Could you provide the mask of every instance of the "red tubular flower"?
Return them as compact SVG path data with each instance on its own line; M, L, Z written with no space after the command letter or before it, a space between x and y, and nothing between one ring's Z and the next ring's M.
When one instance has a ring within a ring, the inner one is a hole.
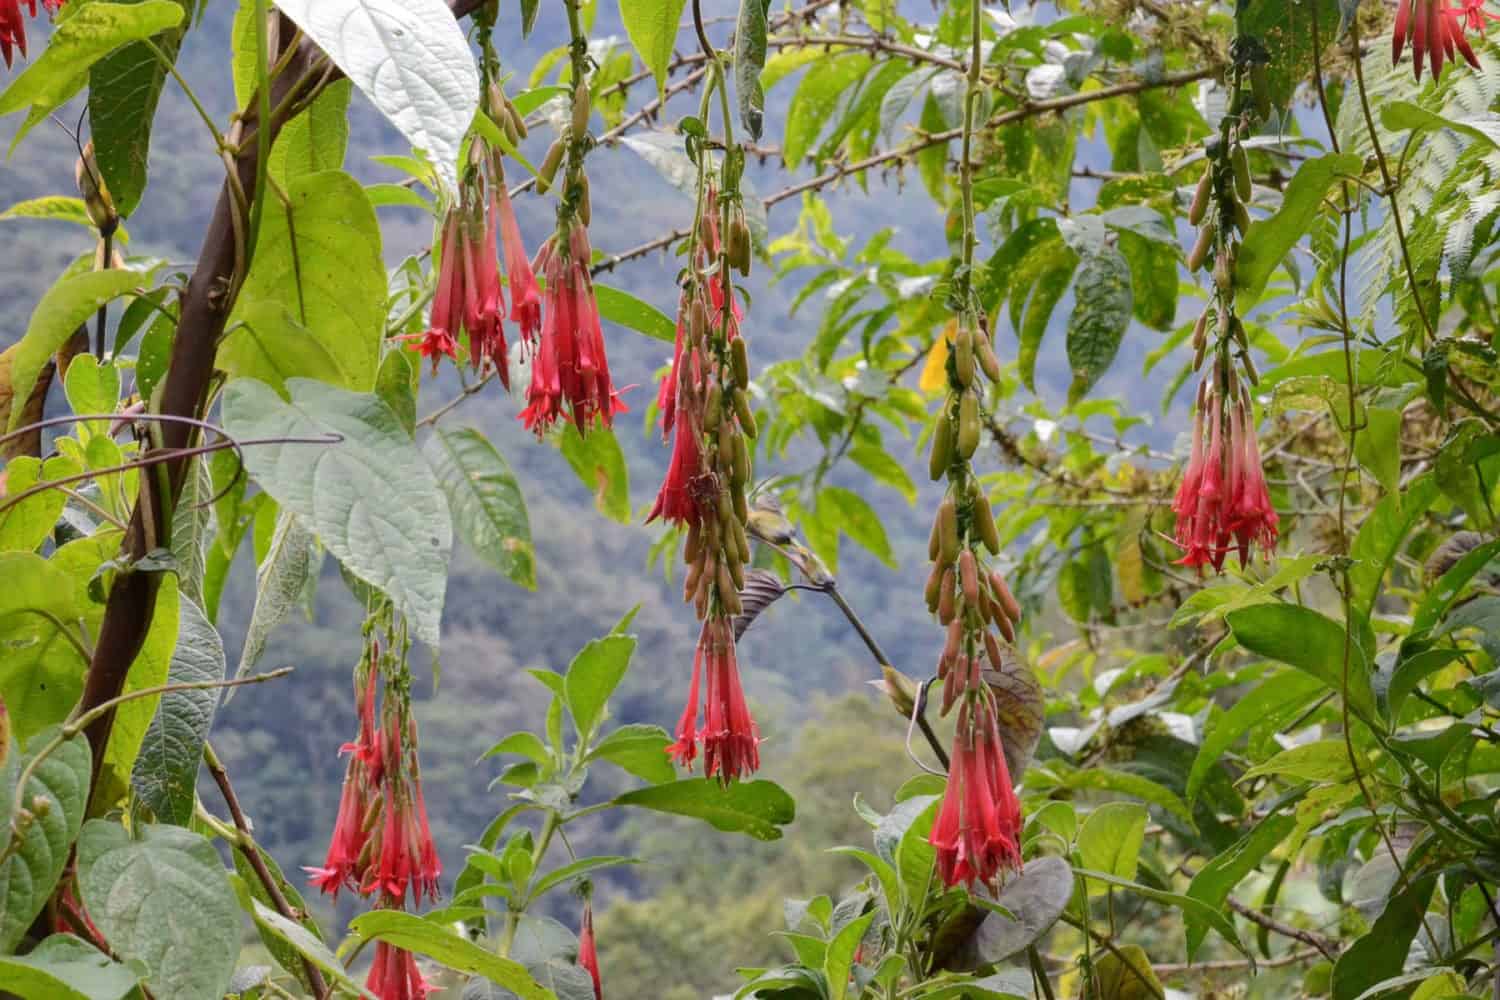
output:
M414 904L425 896L436 900L440 867L429 829L419 785L408 772L406 756L415 751L415 741L408 747L403 736L408 730L414 738L414 726L404 728L395 712L387 716L384 741L386 750L385 768L388 779L384 784L382 803L384 817L378 864L367 870L361 890L367 894L380 890L386 897L402 901L410 885Z
M27 53L27 43L25 31L25 23L22 17L21 4L25 3L29 15L33 17L37 16L37 0L0 0L0 57L9 68L12 64L13 50L18 50L24 58ZM55 15L62 7L64 0L42 0L42 7L50 14Z
M705 473L699 437L697 416L684 410L678 414L671 458L666 476L646 521L650 523L658 518L685 526L701 522L703 511L697 499L696 487Z
M679 300L675 329L673 357L669 371L662 379L658 388L657 406L663 432L664 439L671 434L676 418L678 392L684 345L690 307L687 299L684 294Z
M436 988L423 979L412 954L380 940L377 944L375 956L365 987L381 1000L422 1000Z
M506 273L511 299L509 318L519 326L523 340L527 345L534 345L541 328L542 318L541 299L535 275L523 245L519 227L502 173L496 178L494 212L498 214Z
M725 785L753 772L759 768L758 748L759 733L746 703L738 670L732 620L725 615L706 620L698 641L705 660L707 683L704 701L704 728L700 734L704 747L705 776L718 776Z
M357 887L360 882L362 860L371 835L365 820L377 796L367 768L357 753L349 760L334 831L323 867L304 867L312 882L319 890L336 898L339 890L344 886Z
M533 266L546 277L544 318L527 395L528 404L521 414L527 428L541 435L559 419L570 418L583 436L599 418L609 428L614 414L626 410L617 398L610 376L601 325L589 271L591 252L585 226L569 222L542 247Z
M1478 69L1480 64L1464 33L1466 28L1483 30L1485 19L1490 16L1483 9L1483 0L1461 0L1460 7L1446 7L1443 0L1400 0L1394 21L1392 37L1392 64L1398 63L1407 45L1412 45L1414 73L1417 80L1421 79L1424 59L1429 61L1433 78L1439 77L1445 61L1452 62L1459 53L1473 67Z
M428 329L418 338L416 348L422 357L431 360L434 375L442 357L456 358L457 342L454 334L462 320L465 299L464 266L461 233L463 228L459 210L451 210L445 219L442 239L440 247L439 279L433 302Z
M589 972L593 981L596 1000L602 1000L602 986L593 926L591 902L585 900L581 930L579 936L578 964Z
M961 705L946 793L928 840L936 850L939 875L947 886L981 883L995 888L1002 870L1019 870L1021 863L1019 846L1021 811L1005 760L991 697L983 688Z
M680 764L690 767L696 756L698 740L703 743L706 776L717 776L726 784L754 772L759 766L758 750L759 734L744 697L736 659L732 620L726 616L717 616L704 621L696 650L688 700L676 730L676 740L666 751ZM703 704L704 727L697 730L699 708L700 680L705 672L708 678Z
M1209 384L1218 375L1211 374L1200 387L1195 414L1192 454L1173 503L1176 519L1175 540L1184 551L1177 564L1198 567L1212 565L1219 572L1230 549L1238 549L1242 568L1248 563L1252 548L1258 546L1267 557L1277 543L1279 518L1272 504L1261 463L1247 392L1235 382L1231 398L1227 400ZM1210 428L1205 442L1205 420Z
M503 385L509 388L508 350L503 329L503 299L497 253L494 203L492 199L489 212L483 212L481 218L471 218L465 227L467 238L464 250L464 261L466 288L464 324L469 336L470 357L473 368L493 365Z

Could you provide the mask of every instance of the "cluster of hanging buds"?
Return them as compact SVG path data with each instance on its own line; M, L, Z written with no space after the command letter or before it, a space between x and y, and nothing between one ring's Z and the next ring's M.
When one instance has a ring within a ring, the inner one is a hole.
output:
M583 435L598 421L611 427L614 414L625 409L614 389L609 371L601 323L591 279L592 252L587 230L591 217L589 182L583 167L584 154L591 140L587 128L591 110L588 86L581 79L575 90L569 133L552 144L536 179L538 192L548 190L566 158L556 231L540 249L532 267L544 275L546 284L544 318L522 417L527 428L541 435L561 419L570 419Z
M417 351L431 360L435 372L441 357L456 358L461 333L467 336L469 360L476 371L493 371L508 390L510 382L509 352L502 321L507 318L517 324L525 348L534 349L541 322L539 293L532 266L527 258L506 184L501 155L480 135L471 142L468 164L460 181L459 196L444 218L439 246L439 276L428 328L416 342ZM514 129L515 113L500 87L493 83L486 89L485 110L491 117L505 120ZM508 318L504 301L497 243L502 245L510 294Z
M437 898L441 866L431 835L420 778L416 721L410 710L409 679L404 667L404 639L397 640L388 630L384 657L380 640L372 635L354 679L360 724L356 741L344 745L340 752L349 756L337 819L323 867L306 867L313 885L334 898L346 886L374 899L378 909L405 909L409 893L412 906ZM403 1000L425 996L426 989L412 954L382 943L378 949L366 986L382 1000ZM384 692L377 710L377 694Z
M992 381L999 379L999 365L980 315L966 313L952 327L947 374L950 388L933 434L929 470L932 480L948 478L949 488L936 512L929 539L930 573L925 593L928 608L946 629L946 639L936 671L943 684L942 714L958 708L957 725L945 797L929 839L936 850L939 874L947 885L983 883L994 886L1003 870L1019 869L1021 810L1003 753L994 695L985 679L986 667L997 672L1004 668L1001 641L1014 642L1021 609L999 572L986 564L986 554L999 555L1001 543L993 512L969 465L981 434L979 372Z
M669 469L648 520L663 519L686 529L684 598L703 622L694 659L689 697L669 751L679 763L690 767L702 742L705 773L727 783L758 769L758 730L746 704L737 666L733 620L742 610L741 591L749 558L747 490L751 481L750 443L758 431L747 394L750 383L748 357L740 326L743 315L730 279L731 270L749 271L750 242L737 196L723 196L705 176L700 186L697 225L679 303L673 362L657 393L663 432L674 439ZM743 159L735 149L725 156L724 191L736 190ZM701 693L704 725L698 728Z
M1237 88L1235 100L1217 136L1207 142L1207 163L1189 208L1189 222L1202 227L1187 262L1191 270L1201 269L1213 254L1213 301L1197 319L1192 333L1193 371L1201 371L1211 353L1214 362L1200 385L1196 400L1192 453L1172 507L1176 516L1175 541L1184 550L1178 564L1199 567L1210 565L1220 572L1228 552L1237 548L1242 566L1248 562L1250 550L1259 545L1268 558L1278 539L1278 517L1272 505L1260 460L1250 388L1260 381L1251 357L1246 329L1236 311L1234 273L1240 238L1249 227L1247 204L1253 192L1248 155L1241 141L1249 135L1251 115L1261 113L1254 102L1246 101L1243 88Z
M1452 64L1459 53L1475 69L1480 69L1480 64L1466 36L1465 31L1476 31L1483 37L1488 21L1500 20L1500 16L1485 10L1485 0L1459 0L1456 6L1450 6L1446 0L1400 0L1393 23L1392 40L1392 64L1398 64L1407 45L1412 47L1414 76L1420 82L1425 58L1430 65L1433 79L1440 77L1445 61Z
M25 28L21 7L24 3L31 17L37 16L37 0L0 0L0 57L8 68L12 65L13 51L18 50L24 58L27 53L27 44ZM42 7L50 14L54 15L63 7L64 0L41 0Z

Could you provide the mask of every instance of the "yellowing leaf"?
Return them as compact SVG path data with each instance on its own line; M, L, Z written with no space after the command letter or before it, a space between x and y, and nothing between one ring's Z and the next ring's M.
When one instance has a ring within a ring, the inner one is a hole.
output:
M919 379L919 390L926 394L934 395L942 391L947 385L946 365L950 350L949 341L956 331L956 322L950 321L940 337L935 340L928 354Z

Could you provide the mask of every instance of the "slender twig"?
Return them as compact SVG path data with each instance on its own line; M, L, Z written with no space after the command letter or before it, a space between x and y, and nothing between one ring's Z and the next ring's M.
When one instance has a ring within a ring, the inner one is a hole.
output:
M1315 949L1331 960L1335 959L1339 952L1338 943L1334 940L1317 933L1292 926L1241 902L1231 896L1228 900L1228 906L1236 913L1253 923L1281 936L1298 941Z
M280 915L295 923L302 917L294 911L277 881L269 870L253 837L252 826L241 806L226 770L210 744L205 742L203 746L204 761L222 795L229 810L236 832L235 845L250 866ZM307 980L315 995L321 1000L329 995L329 988L317 966L304 956L302 961Z
M477 381L466 385L456 397L440 406L434 411L418 421L418 426L431 426L462 403L471 396L479 392L497 375L497 371L490 371Z

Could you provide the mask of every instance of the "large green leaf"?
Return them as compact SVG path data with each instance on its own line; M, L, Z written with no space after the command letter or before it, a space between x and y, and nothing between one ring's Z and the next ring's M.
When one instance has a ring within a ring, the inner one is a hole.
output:
M79 736L65 741L37 765L20 799L35 816L17 850L0 865L0 954L12 951L25 935L36 916L42 911L67 863L70 848L81 827L87 804L92 757L86 738ZM8 844L11 834L9 818L20 773L36 754L19 755L14 745L10 746L10 764L0 771L0 792L7 800L0 808L0 816L8 819L2 831ZM40 733L32 745L39 747L56 732L51 730ZM46 809L36 808L39 798L49 803Z
M651 71L658 85L658 94L663 96L667 74L686 0L620 0L619 9L622 23L644 66Z
M837 529L868 550L889 567L896 568L896 561L884 525L875 510L863 497L851 490L829 486L818 493L818 519L837 525Z
M275 7L298 25L354 83L417 150L424 152L450 190L457 190L457 164L461 145L477 110L480 87L477 69L463 32L444 0L282 0Z
M150 807L160 822L187 825L193 814L195 787L204 743L218 702L219 692L211 689L173 691L163 695L144 737L132 771L132 785L138 797ZM180 599L177 635L166 678L168 683L214 682L224 678L226 663L222 638L203 612L192 600Z
M7 992L25 1000L118 1000L137 988L137 976L126 967L112 960L93 946L70 934L52 934L25 956L0 956L0 981L4 981Z
M117 822L92 819L84 828L78 844L79 889L90 916L123 960L143 963L152 995L163 1000L198 1000L222 995L233 972L240 945L238 908L221 859L211 843L198 833L176 826L141 825L136 840Z
M89 124L98 166L118 213L125 218L133 213L146 187L148 158L153 121L168 69L146 41L129 44L91 66L89 77ZM174 60L190 22L192 0L176 0L183 13L182 21L158 33L151 43L167 60Z
M1276 602L1250 606L1230 612L1226 618L1238 642L1250 652L1290 665L1317 679L1331 689L1344 695L1353 709L1367 719L1375 718L1375 705L1366 653L1340 624L1312 610L1295 605ZM1348 649L1347 692L1344 684L1346 641Z
M1228 914L1221 909L1212 907L1193 897L1152 888L1119 877L1110 873L1084 869L1076 869L1074 874L1089 879L1095 879L1117 888L1122 888L1163 905L1175 908L1204 921L1242 954L1250 956L1240 939Z
M273 857L256 844L252 849L257 851L263 866L293 912L300 915L296 922L283 917L274 909L271 896L257 875L244 850L236 848L233 852L233 859L238 878L233 881L242 906L256 923L259 936L274 959L308 989L313 989L301 960L307 958L326 972L333 972L326 960L332 958L323 941L321 932L298 888L287 880ZM337 978L343 977L343 967L335 961Z
M1097 383L1115 357L1132 316L1133 304L1132 280L1130 266L1118 249L1107 243L1096 252L1084 255L1075 282L1075 305L1067 328L1067 353L1073 376L1069 391L1069 403L1077 403Z
M1222 908L1236 886L1258 868L1262 860L1284 840L1296 824L1295 818L1288 814L1276 814L1267 818L1229 848L1207 862L1192 879L1187 895L1200 900L1215 908ZM1191 962L1208 933L1208 924L1195 913L1188 913L1186 924L1188 957Z
M289 121L281 130L271 151L268 167L271 176L285 186L298 176L342 169L346 155L349 130L348 112L353 87L346 78L328 86L307 109Z
M518 585L534 590L536 586L535 553L530 534L529 518L519 483L506 460L480 432L471 428L448 430L437 428L423 450L448 500L458 536L479 556Z
M1239 308L1245 312L1259 300L1273 271L1298 241L1305 235L1320 211L1324 197L1339 175L1359 175L1361 164L1359 156L1347 153L1329 153L1303 162L1288 185L1280 207L1271 217L1253 222L1246 233L1235 264L1235 279ZM1275 0L1261 0L1269 4Z
M283 509L277 516L270 544L257 569L255 601L235 677L244 677L259 660L271 635L300 602L315 564L316 538L290 513Z
M1077 844L1082 867L1108 873L1124 880L1134 880L1149 813L1144 807L1133 803L1111 802L1101 805L1090 813L1080 829ZM1105 885L1089 885L1091 893L1104 891Z
M0 117L24 109L28 111L27 120L16 132L12 147L37 123L74 96L86 81L91 67L102 58L121 46L147 38L177 26L184 18L183 7L175 0L145 0L139 3L109 3L97 2L80 5L58 24L42 54L16 77L0 96Z
M663 342L673 343L675 339L675 324L673 319L654 306L623 290L596 283L594 287L596 301L601 318Z
M1355 621L1368 622L1386 572L1395 561L1408 536L1422 519L1438 495L1438 487L1433 477L1424 475L1412 481L1402 491L1385 496L1364 519L1351 547L1351 555L1355 561L1348 573Z
M47 489L0 512L0 551L20 550L31 552L49 537L67 502L67 494L60 489ZM4 465L6 498L13 498L41 483L56 481L80 473L82 468L72 457L58 454L43 461L28 455L17 456Z
M385 322L386 283L378 221L364 189L350 175L334 170L292 177L288 185L289 207L275 200L265 210L250 272L227 325L227 335L217 357L217 365L233 375L253 377L280 389L289 377L313 377L348 389L367 390L374 386Z
M846 52L822 59L812 66L803 78L789 106L782 152L785 162L792 167L798 166L824 129L829 125L841 95L863 77L871 65L871 58L863 52Z
M350 931L368 940L377 939L429 958L457 971L481 976L511 991L521 1000L553 1000L553 993L538 984L522 964L482 948L448 928L398 910L382 909L363 914L350 922Z
M588 756L587 760L604 760L615 764L631 774L653 783L670 782L675 776L675 771L666 751L671 742L670 736L659 726L638 723L617 727L598 742Z
M732 783L726 786L715 780L705 778L681 780L630 791L616 798L614 804L634 806L701 819L722 831L743 833L760 840L777 840L783 835L780 828L795 819L795 803L791 796L776 784L765 780Z
M315 532L326 548L355 576L386 593L409 620L418 639L437 645L451 543L451 517L438 483L395 413L375 395L348 392L316 381L294 378L285 383L292 400L285 403L271 387L252 379L233 380L225 391L223 407L225 428L238 439L340 436L339 444L265 444L246 449L246 466L262 488Z
M1018 361L1023 382L1035 392L1035 371L1041 343L1053 311L1068 288L1078 264L1078 254L1058 237L1040 243L1029 252L1018 270L1022 272L1011 289L1010 317L1020 341Z
M1366 991L1377 984L1401 973L1413 941L1420 929L1435 887L1435 878L1429 875L1408 882L1402 890L1393 894L1368 933L1349 946L1339 957L1334 967L1332 979L1332 1000L1353 1000L1368 995Z
M131 698L116 709L95 793L95 801L112 803L124 797L141 747L162 695ZM164 684L169 674L175 648L178 640L181 602L175 574L163 574L148 631L126 677L121 694L128 694Z
M564 424L559 438L561 451L582 483L592 491L597 508L608 517L624 524L630 520L628 471L623 453L612 431L602 428L595 428L584 438L572 424Z
M1311 701L1326 686L1320 678L1299 673L1283 672L1272 676L1252 691L1236 699L1228 711L1211 718L1207 724L1203 739L1187 779L1186 792L1189 802L1193 802L1222 756L1241 736L1258 725L1289 716Z
M7 650L0 660L0 697L6 704L16 738L24 743L41 729L64 719L81 693L83 676L88 665L78 646L68 638L76 632L80 611L73 582L67 571L31 552L0 552L0 579L6 582L0 590L0 648Z
M101 306L148 283L151 275L132 270L114 269L65 275L44 294L33 312L25 334L15 348L11 370L12 399L23 403L29 397L39 375L46 363ZM12 404L6 430L14 431L20 424L25 405ZM87 10L109 5L89 5Z
M625 675L636 646L635 636L610 635L587 643L570 664L564 679L567 703L582 740L587 743L597 725L604 719L606 702Z
M1339 0L1321 0L1292 4L1279 0L1245 0L1236 6L1236 33L1261 44L1269 60L1264 69L1268 99L1276 110L1285 111L1296 87L1311 71L1314 65L1313 40L1316 36L1326 48L1343 32ZM1315 16L1318 30L1314 33Z

